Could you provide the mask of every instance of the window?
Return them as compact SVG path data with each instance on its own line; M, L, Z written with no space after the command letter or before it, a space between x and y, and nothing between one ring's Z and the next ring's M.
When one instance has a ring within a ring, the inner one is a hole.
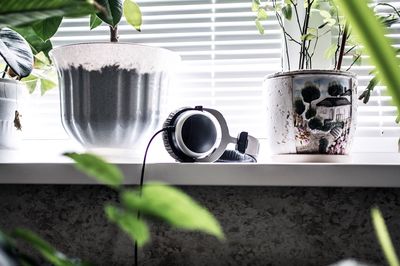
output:
M244 129L259 138L266 138L265 122L265 102L262 85L264 76L281 70L281 40L280 29L272 13L265 24L266 32L264 36L259 35L254 23L254 16L251 10L251 0L142 0L138 2L142 9L144 22L142 33L138 33L124 22L120 27L120 41L141 43L164 47L177 52L182 56L184 66L179 76L180 85L171 89L169 112L180 106L202 105L219 109L226 116L232 135ZM381 140L400 136L400 128L395 123L396 109L390 103L391 97L386 95L385 87L378 86L371 97L369 105L365 105L360 102L357 134L358 138L377 138ZM37 94L33 95L31 110L26 115L27 126L29 133L27 137L31 139L62 139L67 137L60 123L58 91L53 90L43 97ZM104 25L89 32L88 19L65 19L59 32L53 39L55 46L80 42L108 40L108 27ZM369 72L373 69L368 64L351 68L359 75L359 93L364 89L370 79ZM399 49L400 43L400 22L391 27L389 34ZM348 66L351 62L351 57L346 57L344 64ZM381 12L389 12L388 7L380 7ZM391 4L400 7L400 1L392 1Z

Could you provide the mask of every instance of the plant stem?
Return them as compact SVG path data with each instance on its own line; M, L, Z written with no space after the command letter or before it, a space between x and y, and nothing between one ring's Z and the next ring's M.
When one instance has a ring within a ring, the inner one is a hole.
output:
M379 3L374 7L381 6L387 6L394 10L394 12L398 15L396 16L400 17L400 13L393 5L386 3Z
M110 41L113 42L118 42L119 37L118 34L118 26L112 27L111 25L110 28Z
M345 46L347 41L348 33L348 26L347 22L346 22L342 36L340 48L338 60L338 64L337 65L336 70L340 70L341 68L342 63L345 51Z
M5 78L5 76L8 70L8 65L6 65L6 66L3 73L2 78Z
M308 30L309 25L309 21L311 13L311 9L313 2L314 1L307 0L307 6L305 12L306 12L304 22L303 24L302 37L306 35ZM299 69L304 69L304 65L306 57L307 57L308 51L306 52L307 47L306 46L306 38L304 38L302 42L300 53L300 56Z
M335 51L335 55L334 58L335 62L334 69L336 69L337 65L338 54L340 47L340 37L342 34L342 28L340 22L339 9L338 11L337 5L333 5L336 11L336 16L338 24L338 29L337 46Z
M345 55L346 55L357 47L355 44L354 46L353 46L347 50L344 54Z
M283 24L282 19L278 12L275 12L277 20L284 34L284 40L286 53L286 57L288 66L288 70L290 71L290 61L288 47L288 42L287 38L291 38L289 39L295 41L286 31ZM276 9L276 0L274 0L273 2L272 0L273 8ZM283 69L283 65L282 63L282 67Z
M350 66L345 70L348 71L352 68L352 67L359 59L361 56L361 54L359 54L353 61Z
M294 7L295 12L296 16L296 20L299 28L299 31L302 32L302 28L301 26L300 19L297 7L297 2L295 2L292 0L290 0L291 3Z

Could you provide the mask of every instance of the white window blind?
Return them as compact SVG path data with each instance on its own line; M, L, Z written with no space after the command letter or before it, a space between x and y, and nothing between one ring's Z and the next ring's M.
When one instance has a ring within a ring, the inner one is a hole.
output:
M137 32L123 21L119 27L120 41L140 43L167 48L177 52L182 56L184 66L178 76L179 81L171 90L168 111L172 111L175 107L201 105L217 108L226 116L232 135L245 130L259 138L266 138L265 100L263 96L262 82L265 75L281 70L281 32L272 12L265 24L266 31L264 36L259 35L254 23L254 15L251 11L251 0L143 0L138 2L142 10L144 23L141 34ZM367 106L360 102L357 137L400 137L400 128L395 123L396 109L391 104L391 97L386 95L386 89L378 85ZM52 90L42 97L36 94L32 96L32 107L26 119L29 133L27 137L33 139L49 139L66 138L60 122L58 90ZM59 31L53 40L55 46L88 41L107 41L109 37L108 26L103 25L89 32L87 17L81 19L65 19ZM359 92L361 93L370 80L371 66L365 64L351 68L359 75ZM400 45L400 22L390 28L390 36L398 48ZM351 57L345 57L344 65L350 65ZM389 12L388 7L380 7L381 12ZM390 4L400 7L400 1L394 1Z

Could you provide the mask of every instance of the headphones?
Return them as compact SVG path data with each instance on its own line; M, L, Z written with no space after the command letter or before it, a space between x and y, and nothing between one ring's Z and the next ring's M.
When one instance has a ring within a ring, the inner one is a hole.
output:
M167 128L163 133L163 139L164 145L169 154L176 160L180 162L252 162L256 162L259 150L259 142L256 138L251 136L246 132L241 132L237 138L230 136L228 127L226 121L221 113L215 109L205 108L201 106L197 106L193 108L189 107L182 108L171 113L164 123L163 128ZM226 150L228 144L235 143L235 150Z

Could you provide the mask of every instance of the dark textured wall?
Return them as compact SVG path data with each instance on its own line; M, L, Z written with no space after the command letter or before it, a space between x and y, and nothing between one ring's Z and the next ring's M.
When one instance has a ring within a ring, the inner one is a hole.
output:
M400 189L311 188L261 187L185 187L184 190L211 210L221 223L227 236L227 241L223 243L205 235L174 230L162 224L151 222L152 230L152 243L139 252L141 265L327 265L343 258L353 257L383 265L383 260L373 233L370 220L370 207L375 204L380 206L384 214L398 250L400 250ZM35 231L65 253L91 261L96 265L133 265L133 245L126 236L106 221L102 209L103 203L116 200L116 194L103 186L0 185L0 227L7 230L16 227L26 227Z

